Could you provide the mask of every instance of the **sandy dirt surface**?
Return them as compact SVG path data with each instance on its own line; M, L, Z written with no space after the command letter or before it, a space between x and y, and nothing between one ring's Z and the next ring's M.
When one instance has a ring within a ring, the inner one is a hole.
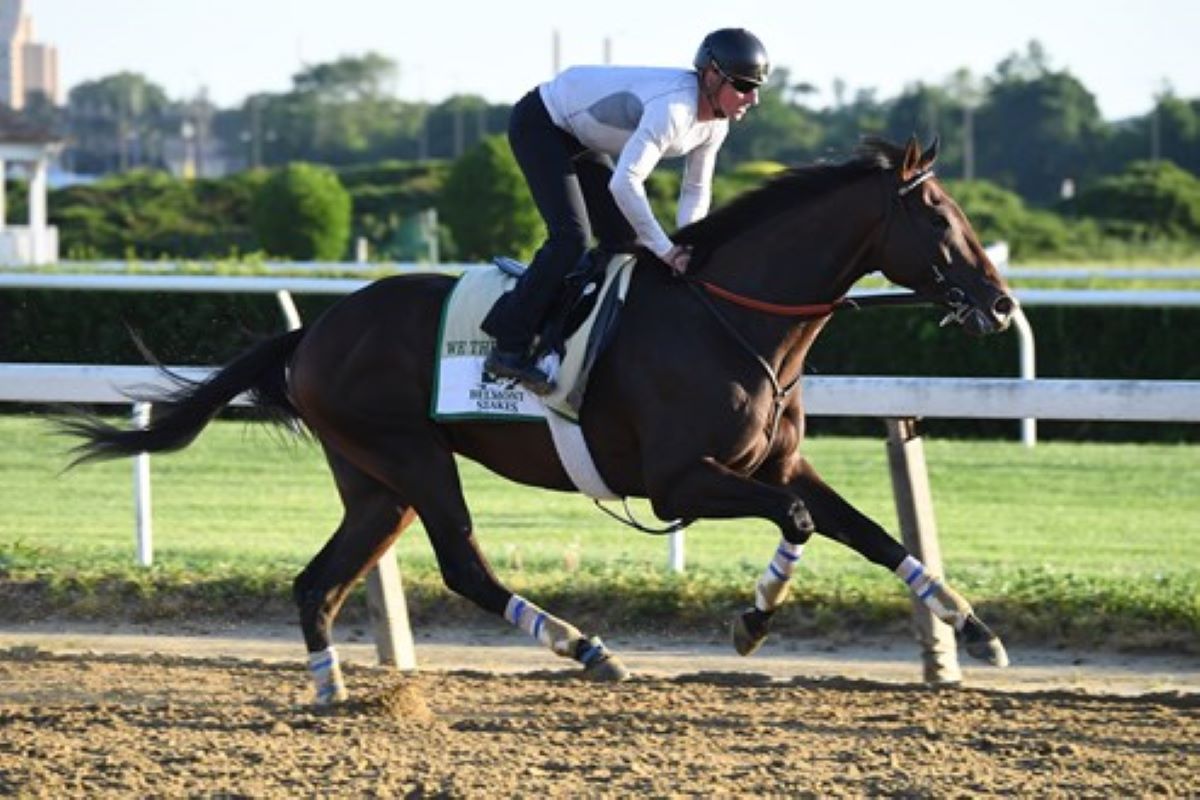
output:
M0 629L0 795L35 796L488 796L981 796L985 795L1194 796L1200 768L1200 698L1196 673L1185 661L1128 658L1148 669L1114 663L1121 658L1042 654L1006 673L969 669L965 689L931 690L921 686L913 648L875 643L846 647L776 644L757 659L728 661L709 642L621 642L635 679L615 686L583 682L575 669L515 637L489 630L418 638L419 671L406 674L376 666L369 641L342 644L352 701L330 712L313 709L300 646L283 630L233 629L182 636L137 629L56 630L43 628Z

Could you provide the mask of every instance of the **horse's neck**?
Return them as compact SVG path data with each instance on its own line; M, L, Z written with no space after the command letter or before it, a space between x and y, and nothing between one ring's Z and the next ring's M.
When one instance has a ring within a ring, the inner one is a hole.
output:
M866 271L863 256L882 215L872 203L864 204L860 189L851 186L784 212L726 243L715 251L703 272L704 278L734 292L776 304L803 305L831 302L843 296Z
M865 255L883 216L872 201L865 202L861 191L869 191L869 186L852 186L831 193L824 198L784 212L718 248L701 274L704 279L743 296L780 305L809 305L830 303L842 297L866 271ZM785 379L795 375L825 321L767 314L760 311L727 307L732 322Z

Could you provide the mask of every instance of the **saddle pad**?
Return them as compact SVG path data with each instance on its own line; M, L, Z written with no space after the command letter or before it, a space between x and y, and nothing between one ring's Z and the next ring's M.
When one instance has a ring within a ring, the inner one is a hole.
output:
M484 379L483 364L495 341L480 329L480 324L498 297L514 285L516 279L497 268L474 269L464 273L447 299L443 312L435 371L432 415L434 419L540 419L545 417L547 406L573 421L577 419L587 378L598 349L593 331L597 318L607 313L606 323L613 323L613 304L623 300L628 288L635 259L629 256L616 256L607 266L606 279L595 307L577 331L567 340L565 357L561 361L553 354L543 359L538 365L556 381L557 387L550 395L540 398L518 385Z
M508 382L484 381L483 364L495 341L480 329L480 324L498 297L513 286L517 280L496 267L465 271L449 295L443 309L435 367L432 417L439 420L458 419L543 419L546 411L539 398L519 385L508 386Z

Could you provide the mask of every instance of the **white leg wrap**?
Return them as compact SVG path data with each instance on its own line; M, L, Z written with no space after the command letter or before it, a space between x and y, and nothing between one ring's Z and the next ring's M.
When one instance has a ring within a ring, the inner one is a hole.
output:
M755 595L755 604L757 609L764 612L773 611L781 605L788 593L791 577L799 561L804 545L790 543L786 539L782 539L771 561L756 584Z
M970 606L957 593L950 589L935 575L929 572L919 560L909 556L894 571L909 587L913 594L927 606L934 615L957 630L961 630L971 612Z
M581 632L573 626L549 614L536 605L514 593L504 611L505 619L531 636L560 656L573 657L577 641L583 638Z
M308 669L313 679L316 691L316 701L318 705L325 705L346 700L348 695L344 683L336 650L331 646L324 650L308 654Z

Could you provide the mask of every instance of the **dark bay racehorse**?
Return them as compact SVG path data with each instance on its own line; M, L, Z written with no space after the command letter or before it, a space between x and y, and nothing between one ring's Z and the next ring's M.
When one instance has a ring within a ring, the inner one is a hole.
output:
M648 254L641 255L615 338L594 369L581 416L582 430L604 482L622 496L646 497L662 519L759 517L778 525L782 541L756 586L755 606L734 620L735 646L747 654L761 644L805 542L816 531L843 543L901 578L935 613L960 633L970 654L995 664L1005 664L1004 648L962 597L924 569L895 539L829 488L800 453L805 421L799 382L806 354L837 302L862 275L875 270L945 309L969 333L1003 331L1016 307L966 218L931 172L937 144L922 152L914 140L902 148L874 139L846 162L797 168L678 233L677 240L694 247L692 275L680 281ZM555 452L547 427L539 422L433 421L429 412L440 315L455 278L442 275L404 275L381 280L338 302L311 326L258 344L201 384L182 386L169 410L144 431L125 431L85 418L66 424L86 441L78 448L81 460L174 450L188 445L219 410L241 392L251 391L258 405L304 423L323 446L344 506L344 518L332 537L293 583L319 703L346 696L331 640L331 626L346 595L417 515L424 522L447 587L530 633L557 654L581 661L591 676L617 680L628 674L604 644L510 591L498 580L478 548L454 459L458 453L520 483L555 490L575 490Z

